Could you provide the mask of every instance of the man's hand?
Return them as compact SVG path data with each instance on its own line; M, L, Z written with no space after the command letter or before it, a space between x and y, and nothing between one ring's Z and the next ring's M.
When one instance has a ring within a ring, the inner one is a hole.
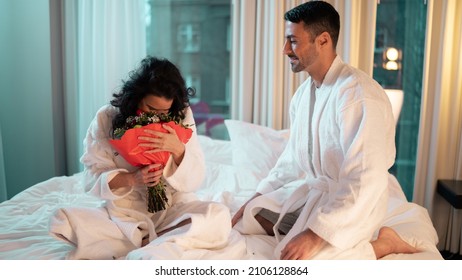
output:
M298 234L289 241L281 252L280 258L283 260L305 260L311 258L323 248L326 242L320 237L315 233L309 229L308 229Z

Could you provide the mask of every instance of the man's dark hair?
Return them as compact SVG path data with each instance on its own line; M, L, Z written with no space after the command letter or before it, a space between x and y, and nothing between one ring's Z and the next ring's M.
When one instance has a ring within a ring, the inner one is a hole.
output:
M305 26L312 36L314 38L315 38L324 32L328 32L332 40L335 49L338 41L340 26L340 18L338 13L333 6L326 2L322 1L311 1L302 4L290 10L285 13L284 20L296 23L304 22Z

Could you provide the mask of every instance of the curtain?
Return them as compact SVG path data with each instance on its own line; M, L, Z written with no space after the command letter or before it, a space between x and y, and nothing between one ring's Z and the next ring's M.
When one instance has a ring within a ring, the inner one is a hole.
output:
M234 0L232 8L233 16L232 80L231 89L233 98L232 103L232 118L280 129L289 127L288 110L291 97L298 87L307 77L307 73L303 72L295 74L291 71L287 58L282 53L283 49L285 29L284 12L306 1L300 0L254 0L250 1ZM344 61L363 70L367 73L372 74L374 40L375 34L375 26L364 22L375 22L376 12L376 2L358 0L350 1L333 0L329 2L339 11L341 23L341 31L337 51Z
M353 0L349 1L341 0L331 0L327 1L336 8L340 15L341 25L338 45L337 46L337 53L344 61L352 66L360 69L371 76L373 72L375 37L376 27L377 3L373 1Z
M424 76L423 78L423 88L416 172L413 201L428 209L440 239L439 249L449 249L453 252L457 252L454 247L457 247L461 240L459 223L458 233L451 234L454 230L452 220L462 215L462 210L451 209L446 201L436 193L436 183L438 179L453 179L462 180L462 62L462 55L461 51L462 41L462 1L454 0L428 1L428 8Z
M82 169L78 162L78 157L83 153L83 141L88 127L98 109L112 99L112 94L118 91L119 87L129 72L136 67L139 62L146 54L145 7L145 0L78 0L73 1L65 1L66 31L66 67L66 127L68 135L73 135L79 142L74 142L68 136L67 149L70 155L69 159L71 172L76 172Z

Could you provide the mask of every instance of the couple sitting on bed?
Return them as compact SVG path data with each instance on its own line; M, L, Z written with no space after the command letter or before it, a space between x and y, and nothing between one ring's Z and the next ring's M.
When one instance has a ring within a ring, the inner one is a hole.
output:
M212 249L225 247L232 227L244 234L264 234L275 235L279 242L275 250L275 258L288 259L331 259L335 258L376 259L391 253L415 253L416 249L405 242L390 228L381 226L387 211L388 189L401 187L387 170L392 166L395 154L394 137L395 125L390 104L383 89L367 75L346 65L335 53L339 32L339 15L331 5L320 1L302 4L286 13L286 39L283 53L288 56L293 72L307 71L310 77L299 87L292 100L290 109L291 129L289 142L276 165L258 186L256 194L236 212L232 220L227 207L218 203L197 200L192 194L201 184L205 171L205 163L194 125L192 137L186 144L182 143L174 130L166 126L166 133L145 129L146 135L138 138L142 146L153 152L165 151L171 154L165 166L153 164L138 168L131 165L111 147L109 141L113 136L113 130L139 111L169 114L182 120L183 124L195 124L188 99L195 91L187 87L178 69L170 61L149 57L145 58L108 105L100 109L88 130L85 142L85 151L81 159L85 167L85 191L105 200L105 207L88 209L82 208L65 208L58 210L51 220L50 231L55 236L76 246L67 258L76 259L100 259L121 258L161 236L182 235L193 241L189 243L201 249ZM146 188L156 186L162 178L166 183L167 209L152 213L146 210Z

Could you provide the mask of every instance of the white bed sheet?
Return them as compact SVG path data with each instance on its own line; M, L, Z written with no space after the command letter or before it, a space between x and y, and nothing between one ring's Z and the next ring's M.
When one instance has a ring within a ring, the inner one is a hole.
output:
M48 232L48 221L53 212L59 208L69 206L80 206L97 207L101 205L101 201L85 193L80 183L81 173L70 176L56 177L32 186L11 199L0 204L0 259L63 259L73 247L50 236ZM226 122L232 141L214 140L205 136L200 136L200 141L205 153L207 173L206 179L197 194L200 199L216 201L228 206L232 215L254 193L256 184L275 161L288 135L288 131L277 131L267 128L237 121ZM125 257L129 259L255 259L259 260L273 259L274 237L260 235L245 236L232 229L227 247L212 251L208 250L186 250L173 242L158 242L131 252ZM395 254L387 256L383 259L412 259L416 260L431 259L438 260L443 258L437 249L437 235L426 210L418 205L407 202L397 194L390 206L388 219L385 224L392 227L408 242L417 247L421 252L414 254ZM255 162L259 162L258 168L255 168Z

